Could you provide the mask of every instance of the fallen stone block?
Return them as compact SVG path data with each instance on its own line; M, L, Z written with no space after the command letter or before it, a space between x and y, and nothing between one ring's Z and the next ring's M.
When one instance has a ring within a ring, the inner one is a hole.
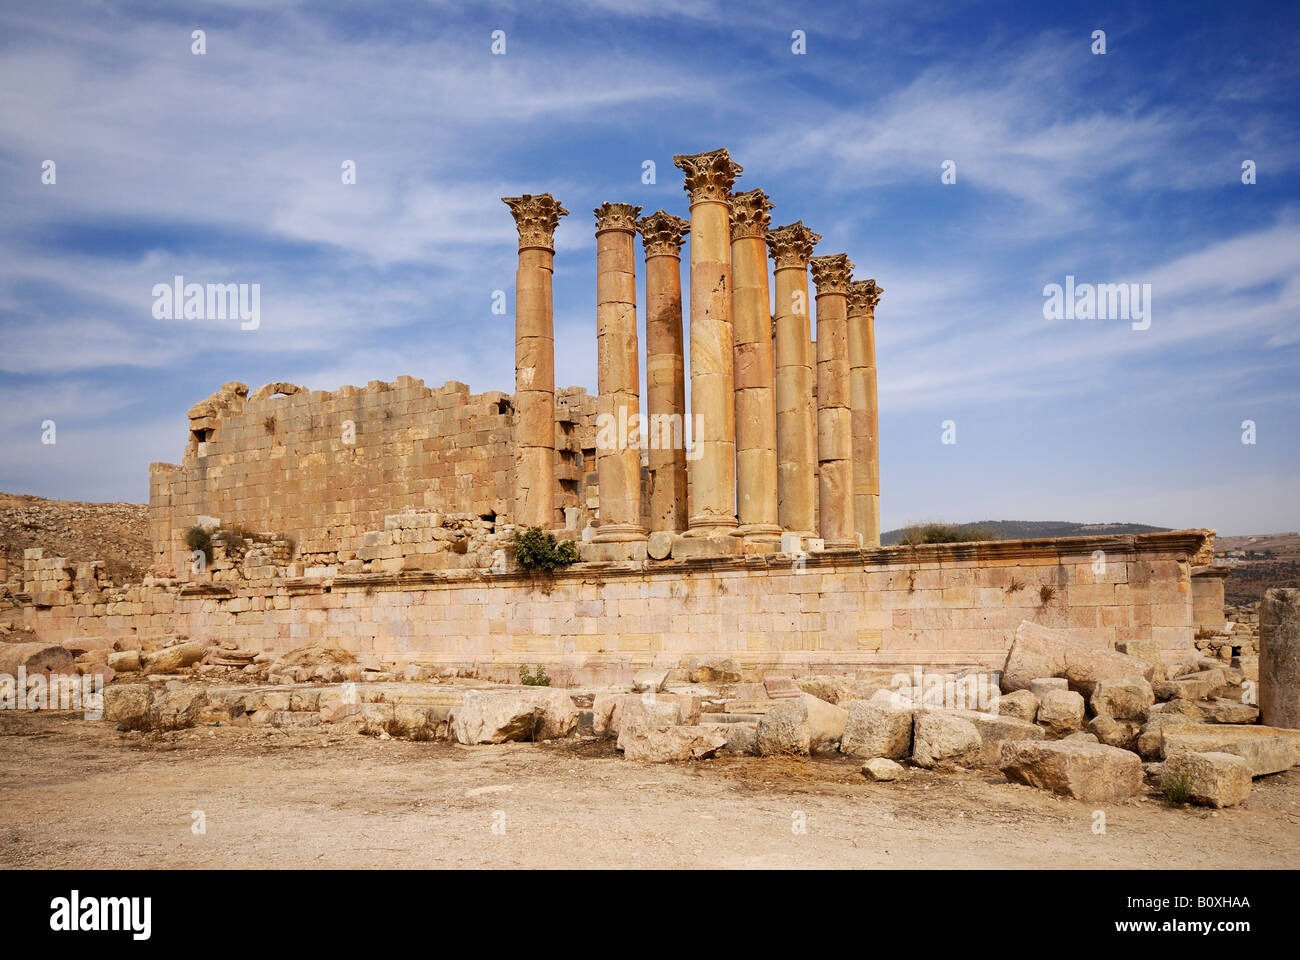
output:
M714 725L682 725L678 723L679 712L676 703L634 701L625 705L617 746L627 759L648 762L664 762L706 758L713 756L727 745L727 736Z
M1135 677L1124 679L1103 679L1096 684L1090 698L1090 704L1095 714L1104 714L1118 720L1145 720L1156 699L1151 684L1144 678Z
M1142 790L1143 776L1141 761L1136 754L1104 744L1074 741L1039 742L1027 741L1009 741L1002 744L1000 769L1012 781L1026 784L1084 801L1117 801L1136 795Z
M1010 717L1030 723L1035 722L1039 706L1039 698L1030 690L1021 689L1002 695L998 698L998 711L1001 715Z
M839 751L849 756L882 757L891 760L904 759L910 755L912 742L913 714L912 710L898 710L877 702L862 700L850 700L847 706L847 715Z
M129 672L138 672L141 668L141 652L137 650L129 650L109 654L107 661L108 666L120 673Z
M1056 690L1065 691L1069 689L1068 681L1063 677L1045 677L1032 680L1029 686L1030 692L1040 701L1050 692Z
M1138 737L1143 725L1133 720L1118 720L1106 714L1098 714L1088 723L1088 731L1096 737L1100 743L1136 752Z
M1166 724L1162 729L1162 755L1166 760L1179 753L1227 753L1239 756L1248 762L1254 777L1280 772L1288 769L1296 763L1296 741L1272 727L1253 725L1202 724Z
M680 714L679 722L685 724L700 723L702 703L701 698L695 695L674 693L658 694L647 691L640 694L628 694L618 693L597 695L593 698L592 711L592 732L596 737L616 737L620 731L620 720L626 705L633 702L659 702L676 704Z
M739 682L742 678L739 664L731 657L706 657L704 658L691 658L683 668L690 683L722 682Z
M154 688L147 684L116 684L106 688L103 695L105 719L133 729L137 729L145 725L153 704Z
M1143 638L1117 642L1115 646L1117 651L1140 660L1151 665L1154 672L1152 679L1162 679L1164 667L1159 642L1150 638Z
M1260 720L1260 707L1235 700L1218 698L1198 705L1203 718L1209 723L1232 724L1253 724Z
M197 642L190 641L181 643L152 652L144 653L141 658L141 668L143 672L150 675L171 673L189 666L200 661L205 654L205 646Z
M568 736L577 725L577 710L568 694L561 690L534 689L525 692L470 690L465 695L464 701L454 710L451 728L452 736L462 744L500 743L509 741L554 739Z
M982 741L978 728L968 720L947 713L923 712L917 714L914 721L912 761L919 766L930 768L946 765L974 766L980 761L982 754Z
M802 691L796 686L792 677L780 676L770 676L763 679L762 684L768 697L773 699L798 697Z
M273 711L268 719L271 725L280 728L303 728L319 726L322 721L319 713L312 713L296 711Z
M760 755L807 755L813 752L835 749L842 739L847 721L847 710L806 694L796 698L783 700L767 712L757 724L758 747Z
M207 691L194 685L178 683L156 694L150 712L150 723L160 729L181 729L195 726L208 703Z
M1174 754L1165 760L1161 776L1163 786L1168 790L1172 780L1180 779L1188 794L1189 800L1196 804L1218 808L1238 805L1248 799L1251 787L1252 773L1249 761L1235 754L1219 752L1191 752Z
M1070 649L1066 656L1065 676L1071 689L1090 699L1099 683L1106 681L1128 681L1136 677L1149 682L1154 674L1153 665L1110 649L1092 649L1079 647Z
M725 740L725 747L728 752L737 755L753 756L758 754L757 723L729 723L717 725Z
M1177 713L1160 713L1152 712L1136 738L1136 750L1144 761L1157 761L1163 757L1163 745L1162 730L1165 725L1175 724L1200 723L1201 719L1198 712L1196 717L1190 718Z
M1044 728L1035 724L1012 717L975 711L943 711L950 715L959 717L971 723L978 732L981 740L980 763L995 766L1000 762L1000 748L1002 743L1009 740L1043 740L1046 736Z
M75 674L75 660L70 651L61 644L38 642L0 643L0 673L16 678L21 668L29 677L38 673L71 675Z
M906 778L906 769L892 759L886 758L873 758L864 764L861 772L867 779L878 782L890 782Z
M1083 696L1072 690L1058 690L1049 691L1041 700L1037 717L1037 723L1045 728L1053 736L1059 738L1082 729L1086 710Z
M1110 649L1093 647L1070 633L1023 621L1018 628L1003 669L1001 684L1003 692L1031 688L1033 679L1065 677L1070 688L1089 698L1096 683L1104 679L1124 679L1137 676L1150 680L1155 671L1152 664Z
M1065 667L1065 639L1059 632L1023 620L1017 629L1001 674L1001 689L1005 693L1028 688L1035 679L1061 676Z
M1222 670L1211 670L1183 675L1175 679L1162 681L1152 684L1155 695L1159 700L1182 699L1197 701L1207 698L1212 691L1223 684L1224 676Z

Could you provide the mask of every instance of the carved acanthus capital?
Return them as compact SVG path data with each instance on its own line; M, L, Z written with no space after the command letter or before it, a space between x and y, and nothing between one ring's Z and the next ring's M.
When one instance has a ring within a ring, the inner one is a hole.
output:
M570 214L549 192L538 195L526 195L501 198L510 208L518 229L520 249L536 247L554 251L554 232L561 217Z
M814 247L823 238L798 221L789 225L781 226L767 232L765 237L776 269L791 267L805 270Z
M618 230L633 234L636 228L636 221L642 207L624 203L614 203L606 202L594 210L597 234L609 230Z
M827 294L838 294L847 295L852 276L853 265L845 253L810 258L809 263L818 295Z
M666 212L661 209L637 221L636 228L643 240L646 256L670 255L679 257L685 235L689 233L690 227L689 221Z
M855 281L849 284L848 293L848 312L852 315L864 313L872 313L883 292L883 288L879 287L874 279Z
M770 225L770 211L774 206L760 188L744 192L731 194L729 198L731 231L732 241L745 237L764 239Z
M684 188L690 196L692 203L706 200L727 201L736 178L743 172L743 168L734 162L725 147L717 150L694 155L675 155L672 162L685 173Z

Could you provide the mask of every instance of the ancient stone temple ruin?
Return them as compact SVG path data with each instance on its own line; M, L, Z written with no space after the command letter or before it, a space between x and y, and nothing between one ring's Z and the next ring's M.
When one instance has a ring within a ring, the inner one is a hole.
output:
M152 464L149 482L154 575L139 584L107 584L98 568L28 551L23 578L33 624L44 638L194 636L277 652L323 638L378 658L513 675L519 664L546 664L554 677L613 678L694 656L726 654L757 678L770 670L854 670L903 665L1000 667L1018 623L1028 619L1149 657L1190 650L1195 626L1191 568L1208 562L1208 531L881 548L875 315L883 290L873 279L857 280L847 252L813 253L821 237L798 220L772 228L772 202L761 189L733 190L742 170L724 150L674 158L689 198L689 218L612 201L595 209L597 393L556 388L552 293L555 229L569 211L548 193L504 198L518 230L514 392L472 393L461 383L432 388L411 377L324 392L280 382L254 389L233 381L190 410L187 448L181 464ZM538 526L579 543L581 561L542 578L520 569L513 557L513 533ZM644 259L644 394L637 296L638 234ZM688 242L688 314L683 320L682 247Z

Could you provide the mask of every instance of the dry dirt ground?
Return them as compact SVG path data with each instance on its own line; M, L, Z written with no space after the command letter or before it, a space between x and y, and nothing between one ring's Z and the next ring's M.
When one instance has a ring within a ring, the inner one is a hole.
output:
M931 773L915 770L906 783L868 784L849 760L718 759L690 764L642 765L622 760L609 743L582 741L478 747L396 741L313 729L207 728L160 734L118 733L112 725L71 714L0 714L0 866L8 868L452 867L623 868L1081 867L1293 868L1300 863L1300 770L1257 780L1247 806L1215 813L1197 808L1170 808L1152 791L1143 799L1117 804L1086 804L1005 782L996 772ZM1094 810L1105 811L1105 834L1094 832ZM193 831L200 810L205 832Z

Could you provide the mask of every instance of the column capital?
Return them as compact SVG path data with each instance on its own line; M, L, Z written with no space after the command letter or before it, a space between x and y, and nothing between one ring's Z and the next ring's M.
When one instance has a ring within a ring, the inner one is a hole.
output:
M643 207L624 203L614 203L606 202L594 210L596 221L596 235L609 230L615 230L632 233L636 230L636 219Z
M829 294L847 295L854 266L845 253L841 253L810 258L809 263L818 295Z
M694 155L675 155L673 159L674 165L682 169L685 175L684 189L690 196L692 203L703 201L714 201L727 202L731 188L738 176L743 172L743 168L734 162L725 148Z
M848 284L848 314L853 315L872 313L883 292L874 279L859 281L854 281Z
M808 228L800 221L767 231L765 238L776 269L792 267L802 269L806 269L814 247L823 237Z
M540 195L524 195L517 197L503 197L502 201L510 207L518 229L520 249L536 247L554 251L553 237L560 218L570 213L548 192Z
M769 212L774 207L763 190L755 189L745 192L731 194L728 199L730 211L731 237L732 241L745 237L764 239L770 224Z
M690 224L688 220L669 214L661 209L636 221L636 228L643 240L646 257L661 255L679 256L685 235L690 232Z

